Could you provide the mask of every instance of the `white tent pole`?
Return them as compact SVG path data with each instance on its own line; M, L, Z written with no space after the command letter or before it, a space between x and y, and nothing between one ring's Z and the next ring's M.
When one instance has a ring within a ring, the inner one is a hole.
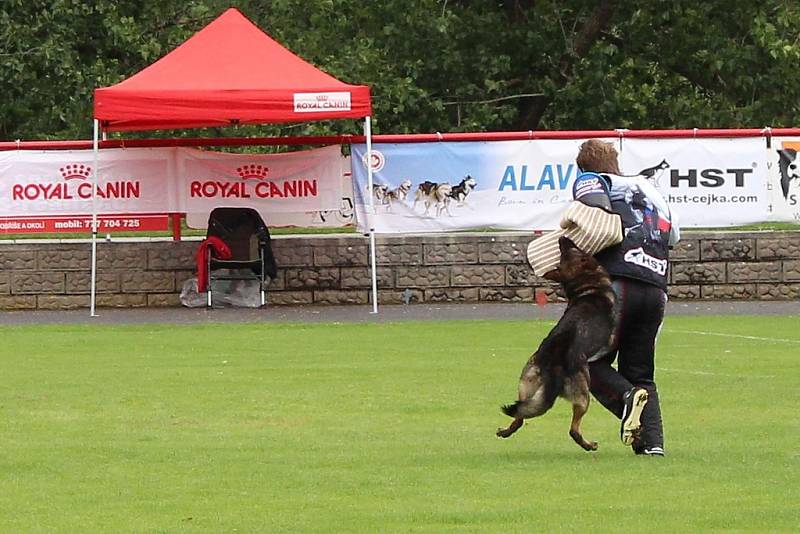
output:
M97 242L97 235L98 221L96 205L96 190L98 182L99 141L99 121L95 118L94 123L93 146L92 188L92 194L91 198L92 208L91 274L90 305L90 317L97 317L95 312L96 292Z
M370 227L369 231L370 243L370 259L371 273L372 295L373 308L372 313L377 314L378 310L377 279L375 231L373 222L375 213L373 187L372 153L371 130L371 116L366 116L364 124L364 132L366 140L366 153L368 181L368 189L370 213Z

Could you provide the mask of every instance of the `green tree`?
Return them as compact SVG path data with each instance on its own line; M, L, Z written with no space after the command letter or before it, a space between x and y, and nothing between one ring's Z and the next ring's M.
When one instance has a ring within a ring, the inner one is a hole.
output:
M571 129L797 126L800 121L800 85L794 81L800 66L800 5L794 0L747 2L676 0L404 0L246 0L230 2L217 0L84 2L76 0L5 0L0 15L0 138L88 138L91 133L92 90L123 80L170 51L232 4L289 49L344 81L371 85L376 133ZM360 124L333 120L325 123L207 130L203 135L254 135L358 132ZM198 135L198 132L168 132L172 135Z
M153 62L212 19L220 9L221 2L165 2L125 0L112 2L87 2L76 0L4 0L0 17L0 88L3 96L0 102L0 136L4 139L26 138L85 138L91 135L92 94L95 88L115 83Z

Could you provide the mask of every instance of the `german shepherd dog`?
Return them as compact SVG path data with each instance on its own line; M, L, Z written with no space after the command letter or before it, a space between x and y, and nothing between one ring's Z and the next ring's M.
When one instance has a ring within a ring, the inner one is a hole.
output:
M561 254L559 266L543 276L548 279L558 282L563 286L568 302L567 308L558 323L543 341L521 371L517 402L502 407L503 412L514 419L508 428L497 430L496 435L503 438L509 437L523 425L524 420L542 415L552 407L557 397L561 396L572 403L573 413L569 434L575 442L587 451L595 451L598 443L584 439L580 429L581 421L589 406L590 378L587 360L592 356L613 345L613 312L615 297L609 275L593 257L583 252L568 237L561 237L558 242Z

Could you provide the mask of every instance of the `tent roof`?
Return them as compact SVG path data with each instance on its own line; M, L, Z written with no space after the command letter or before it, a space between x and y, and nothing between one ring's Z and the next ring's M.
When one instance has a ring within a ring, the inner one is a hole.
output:
M362 118L372 114L369 86L343 83L296 56L271 38L237 10L232 7L163 58L131 77L113 86L95 89L94 115L106 130L139 130L170 129L227 125L296 122L343 118Z

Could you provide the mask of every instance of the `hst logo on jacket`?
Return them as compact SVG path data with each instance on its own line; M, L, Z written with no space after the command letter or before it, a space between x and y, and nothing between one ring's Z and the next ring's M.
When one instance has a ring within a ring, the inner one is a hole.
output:
M667 259L661 260L647 254L643 251L642 247L638 247L638 248L627 251L624 256L624 261L650 270L660 275L665 275L667 268Z
M294 112L300 113L307 112L326 112L351 111L351 96L349 92L331 92L329 93L294 93Z

